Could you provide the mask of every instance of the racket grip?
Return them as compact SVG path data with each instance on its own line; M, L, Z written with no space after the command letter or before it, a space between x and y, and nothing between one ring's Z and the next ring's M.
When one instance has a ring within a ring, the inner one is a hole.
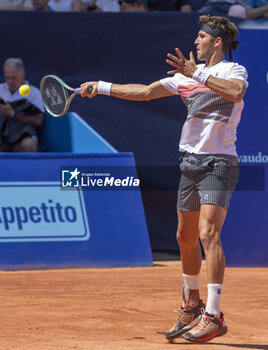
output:
M87 89L88 94L91 94L93 90L93 87L92 86L88 86ZM74 95L75 94L79 94L81 89L79 88L77 88L73 90Z
M92 86L88 86L87 89L87 91L90 95L92 93L93 89L93 87Z

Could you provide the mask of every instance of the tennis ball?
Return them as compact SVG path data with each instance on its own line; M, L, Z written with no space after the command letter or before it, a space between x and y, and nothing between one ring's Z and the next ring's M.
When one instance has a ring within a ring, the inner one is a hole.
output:
M24 96L28 96L30 92L31 88L30 90L30 86L26 85L22 85L21 87L20 85L19 91L20 95Z

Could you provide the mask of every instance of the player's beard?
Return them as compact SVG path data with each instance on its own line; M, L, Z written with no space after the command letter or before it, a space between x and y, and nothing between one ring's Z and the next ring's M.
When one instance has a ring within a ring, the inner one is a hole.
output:
M197 50L197 56L198 60L203 61L209 61L209 60L212 55L214 51L215 50L211 47L205 47L207 48L202 48Z

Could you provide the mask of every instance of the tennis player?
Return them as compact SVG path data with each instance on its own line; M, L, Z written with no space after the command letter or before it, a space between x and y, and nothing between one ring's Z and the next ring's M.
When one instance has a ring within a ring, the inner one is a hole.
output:
M201 27L195 42L198 59L205 63L196 65L193 52L187 60L178 48L175 49L176 55L168 54L167 63L175 68L167 73L172 76L147 85L131 84L120 85L102 81L96 82L87 82L81 85L81 96L93 97L99 94L110 95L117 98L138 101L145 101L173 95L180 95L188 110L188 114L181 133L180 149L184 154L180 168L182 173L178 192L178 225L177 238L181 254L183 282L183 301L177 322L166 334L168 342L184 334L184 339L194 342L204 342L226 333L227 329L220 306L225 266L225 259L220 236L232 193L235 188L239 174L237 155L235 146L236 131L244 104L243 97L248 86L246 69L241 65L225 60L225 54L229 49L229 58L232 62L232 51L239 44L235 40L238 34L235 24L223 17L205 15L200 17ZM203 246L206 259L208 296L206 306L199 296L199 277L201 265L201 253L199 236ZM93 86L92 94L86 93L89 85Z

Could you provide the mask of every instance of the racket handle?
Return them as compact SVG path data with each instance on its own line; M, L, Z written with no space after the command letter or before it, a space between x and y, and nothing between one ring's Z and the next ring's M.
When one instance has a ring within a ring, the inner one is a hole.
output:
M91 94L93 90L93 87L92 86L88 86L87 89L88 94ZM77 88L73 90L74 95L75 94L79 94L81 89L79 88Z

